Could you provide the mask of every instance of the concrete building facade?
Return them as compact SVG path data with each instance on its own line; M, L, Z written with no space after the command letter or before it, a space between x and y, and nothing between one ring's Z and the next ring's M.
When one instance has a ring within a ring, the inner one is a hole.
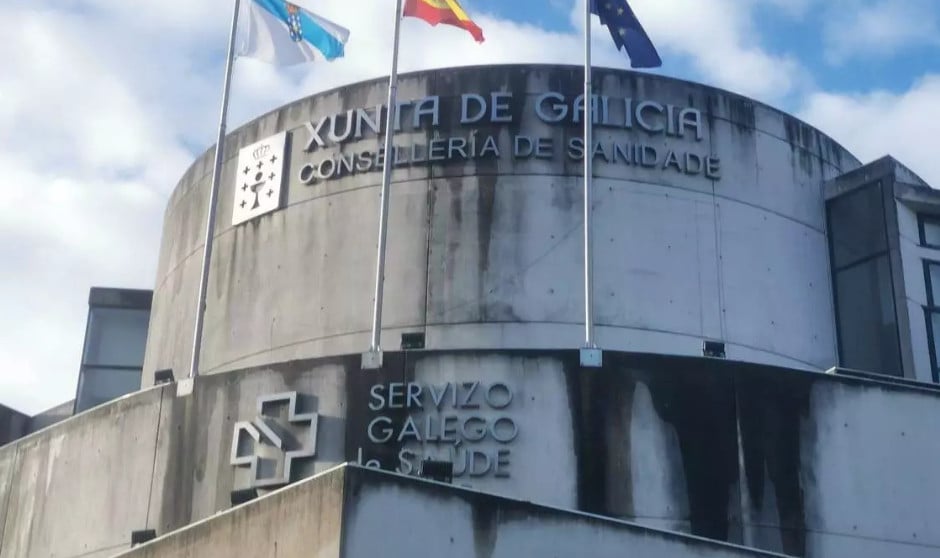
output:
M750 100L696 84L626 72L597 71L595 216L598 343L611 350L700 355L703 338L724 341L728 358L818 370L837 364L822 183L859 166L858 161L828 137L790 116ZM583 325L581 217L580 69L573 67L505 66L419 73L402 78L390 216L383 335L397 346L401 333L424 333L426 349L577 347ZM208 374L265 363L360 351L369 341L381 169L376 154L386 82L378 80L316 95L267 114L230 134L222 183L229 188L221 197L207 308L203 367ZM190 306L198 287L212 152L196 161L171 197L166 215L145 369L185 369L192 342ZM235 226L229 218L239 197L230 189L241 178L254 178L238 167L240 149L287 131L287 168L280 209L266 218Z
M622 71L598 70L590 113L596 124L594 221L597 334L604 358L601 368L581 368L578 357L583 332L581 157L581 69L567 66L495 66L421 72L402 77L396 114L381 369L362 369L361 352L368 348L382 159L384 80L360 83L298 100L228 134L209 282L201 375L187 382L213 151L196 160L168 201L140 390L0 448L0 557L184 556L357 556L427 552L460 556L574 553L588 544L597 555L701 556L928 557L940 550L940 485L934 479L940 448L931 426L939 416L932 285L940 285L939 199L917 176L889 157L865 165L821 132L785 113L731 93L688 82ZM80 518L66 503L83 502Z

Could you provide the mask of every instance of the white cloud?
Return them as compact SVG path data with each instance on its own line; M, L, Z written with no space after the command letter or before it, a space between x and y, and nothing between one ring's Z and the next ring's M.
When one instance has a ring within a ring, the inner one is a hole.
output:
M145 83L134 79L134 65L143 66L140 59L132 61L125 48L115 47L115 35L80 13L16 4L0 6L0 31L8 49L21 55L4 57L0 65L0 169L4 169L4 202L0 206L0 254L5 264L0 276L0 332L0 401L33 413L74 396L84 330L88 291L92 285L145 287L153 284L163 209L175 181L190 162L192 154L182 147L172 121L173 105L159 103Z
M89 290L92 285L152 288L164 208L170 191L195 156L214 143L230 0L131 2L124 0L67 0L53 5L22 0L0 2L0 31L6 51L19 55L0 57L0 168L4 169L4 202L0 206L0 305L0 401L34 413L74 396ZM811 83L802 66L788 55L766 51L754 21L755 0L633 0L632 4L668 62L666 71L775 102L806 90ZM344 60L282 71L241 59L236 65L230 127L291 100L337 85L384 75L389 65L391 15L375 13L375 0L323 0L316 3L318 13L350 27L353 37ZM510 62L581 63L580 9L570 3L571 32L559 33L481 13L474 14L488 40L477 46L463 30L404 21L401 71L459 65ZM606 32L595 25L596 64L627 67L625 56L613 50ZM880 146L906 146L898 154L917 170L922 148L903 138L889 138L862 148L877 152ZM870 98L840 102L820 95L807 108L838 105L852 115L871 104ZM831 126L838 138L844 129L823 113L812 117ZM884 101L885 111L897 103L909 107L913 101L903 97ZM371 14L371 18L349 18L349 14ZM801 13L790 5L787 15ZM759 0L773 5L784 0Z
M631 5L658 46L689 58L696 73L710 84L769 102L778 101L799 90L809 86L809 77L798 61L790 56L770 53L760 43L761 37L754 20L754 11L759 6L752 0L710 0L706 3L699 0L633 0ZM766 0L772 2L783 0Z
M800 112L801 117L829 134L865 162L890 153L934 187L940 187L940 164L935 139L940 137L940 73L923 77L906 92L897 94L883 91L849 95L820 92L809 96Z
M859 0L841 0L828 5L824 34L826 59L833 63L840 63L855 57L868 58L872 57L887 58L908 47L928 45L940 46L940 11L935 0L878 0L874 2Z

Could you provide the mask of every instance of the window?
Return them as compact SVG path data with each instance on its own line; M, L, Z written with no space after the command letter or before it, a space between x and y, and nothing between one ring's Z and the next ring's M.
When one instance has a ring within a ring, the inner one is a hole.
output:
M887 253L854 264L835 273L836 287L840 303L837 308L842 356L843 367L901 376L900 354L897 341L897 329L890 268Z
M87 326L74 412L79 413L139 389L141 384L141 374L148 329L152 292L146 291L93 288L90 296Z
M922 246L940 249L940 217L935 216L919 215L920 242Z
M881 185L876 183L853 191L829 201L828 213L833 267L837 269L844 268L876 255L886 253L888 249Z
M902 367L892 271L884 207L884 191L880 182L872 182L827 201L827 216L833 279L840 366L882 374L902 376Z
M83 364L117 366L138 367L142 365L148 328L149 311L137 309L103 307L105 308L92 308L89 315L88 332L85 348Z
M934 382L940 382L940 371L937 360L937 350L940 345L940 310L938 306L940 302L940 262L924 260L927 300L927 304L925 308L928 338L928 344L931 361L932 374Z
M78 404L77 408L79 412L89 409L140 389L141 379L141 369L118 367L97 367L85 366L80 379Z

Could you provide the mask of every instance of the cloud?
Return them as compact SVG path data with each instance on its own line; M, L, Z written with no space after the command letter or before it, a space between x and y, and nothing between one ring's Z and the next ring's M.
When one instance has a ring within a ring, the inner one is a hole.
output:
M0 255L5 264L0 277L0 330L5 331L0 346L0 401L33 413L74 397L83 339L88 291L91 285L145 287L153 284L163 210L170 190L193 156L180 141L175 123L180 122L170 97L162 104L147 80L136 78L148 57L134 58L129 28L110 34L104 18L91 19L84 13L15 4L0 6L0 28L7 50L21 55L4 57L0 69L0 167L3 171L4 203L0 204ZM184 72L169 77L180 81ZM113 40L128 47L116 48Z
M709 84L724 88L768 102L778 102L790 95L810 86L810 78L800 63L791 56L771 53L762 47L754 16L759 4L751 0L711 0L704 2L697 0L632 0L631 5L659 48L676 53L690 60L693 72ZM779 8L784 0L764 0ZM790 12L794 6L785 9Z
M940 187L940 160L932 138L940 137L940 74L932 74L923 77L906 92L894 93L883 91L849 94L819 92L808 96L800 113L801 117L830 135L859 157L864 163L890 153L934 187Z
M88 0L70 3L66 8L15 0L0 5L0 32L9 51L29 54L0 59L0 168L5 169L4 203L0 207L0 256L6 264L0 278L0 330L6 332L0 344L0 366L9 373L0 374L0 401L33 413L74 397L90 286L153 288L165 201L192 159L214 142L230 1L165 0L160 6L113 0ZM391 16L350 20L345 14L374 12L374 0L334 0L317 5L319 14L349 24L355 39L344 60L279 71L246 59L236 62L229 129L274 107L324 89L385 74L389 65ZM578 36L554 32L482 14L478 19L491 38L479 47L462 30L408 20L402 43L402 71L457 65L511 61L578 62ZM610 48L598 54L599 62L623 63ZM463 48L428 48L449 43Z
M0 308L0 368L0 401L33 413L74 397L90 286L153 288L165 201L190 162L215 141L225 41L228 30L231 0L135 2L124 0L73 0L54 4L20 0L0 1L0 31L6 51L19 55L0 57L0 169L4 169L4 203L0 204ZM631 3L668 61L668 72L747 94L772 103L812 88L804 67L787 54L771 52L763 45L753 14L762 3L793 17L802 12L781 0L635 0ZM390 61L392 15L375 13L376 0L324 0L316 2L316 12L350 27L353 37L344 60L279 71L247 59L236 63L229 129L277 106L324 89L387 74ZM401 71L462 65L510 62L581 63L581 5L568 4L570 31L558 32L480 12L473 14L488 36L485 44L477 46L464 31L444 26L434 28L414 19L403 22ZM935 85L922 84L926 96L813 96L806 109L813 119L851 140L866 134L825 113L836 107L854 121L870 107L873 121L893 134L855 148L861 153L898 146L898 155L919 171L924 148L903 135L902 115L886 120L883 113L926 111L937 114L927 101ZM625 55L614 50L608 36L595 24L595 64L626 68ZM920 118L912 126L935 126ZM372 15L367 18L349 18L350 13Z
M824 30L825 54L827 60L832 63L841 63L855 57L866 58L874 57L888 58L907 48L919 46L940 46L940 11L935 0L879 0L875 2L866 2L859 0L840 0L829 5Z

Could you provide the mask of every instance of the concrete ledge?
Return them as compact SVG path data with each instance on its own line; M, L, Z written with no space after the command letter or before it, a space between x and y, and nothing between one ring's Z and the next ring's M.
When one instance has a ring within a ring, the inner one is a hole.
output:
M340 556L341 529L347 471L345 467L338 467L253 501L231 509L127 551L118 556L138 558L226 558L275 556L279 558L304 557L328 558Z
M125 558L232 558L274 556L278 558L408 556L447 556L453 558L488 556L580 556L589 548L592 556L622 556L626 553L645 556L696 557L738 557L779 555L586 514L559 509L353 465L344 465L154 540L118 556Z

